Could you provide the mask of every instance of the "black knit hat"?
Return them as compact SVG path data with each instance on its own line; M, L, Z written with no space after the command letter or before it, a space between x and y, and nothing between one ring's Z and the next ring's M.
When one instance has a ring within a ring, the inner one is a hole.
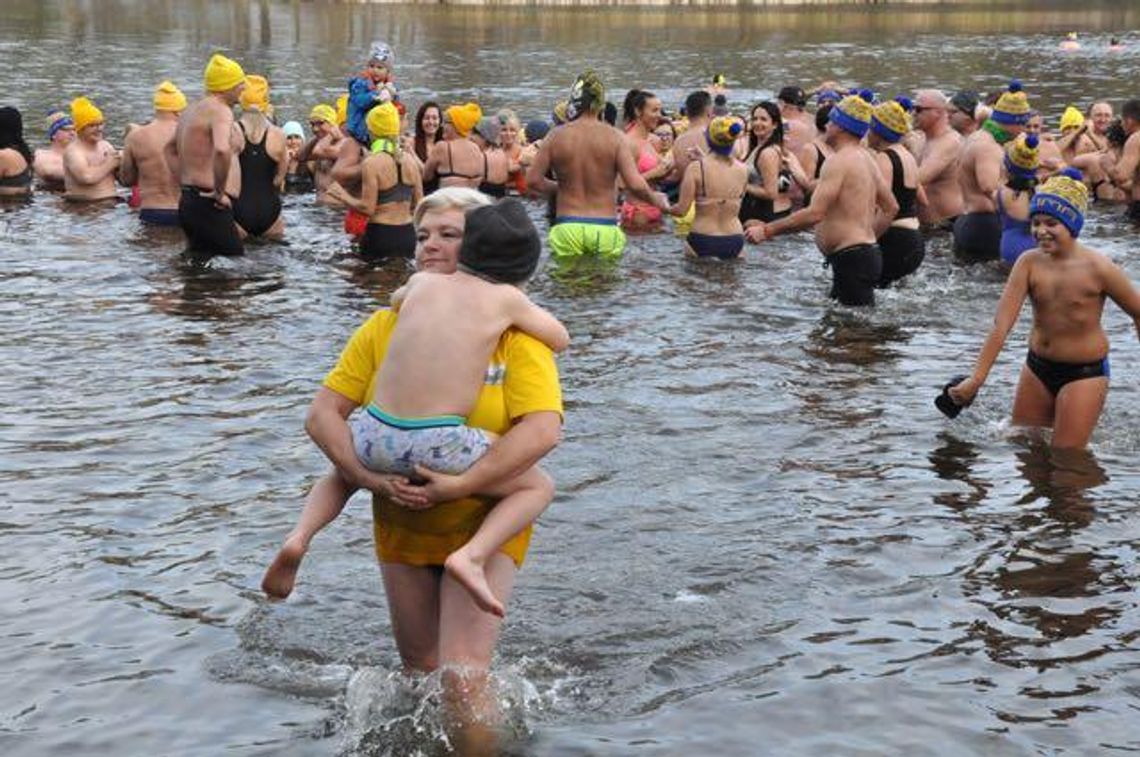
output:
M777 99L791 105L803 108L806 104L806 95L803 89L797 86L791 85L782 88L778 94Z
M467 212L463 240L459 254L459 264L465 270L497 283L519 284L526 281L536 270L542 246L537 231L521 202L511 198L506 198L493 205L478 207Z
M979 103L979 97L977 93L967 90L963 90L956 93L950 100L951 105L971 118L973 118Z

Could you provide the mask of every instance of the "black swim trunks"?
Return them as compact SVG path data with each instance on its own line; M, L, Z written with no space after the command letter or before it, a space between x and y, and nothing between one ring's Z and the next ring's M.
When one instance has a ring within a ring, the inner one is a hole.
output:
M1026 361L1027 366L1055 397L1066 384L1079 380L1110 376L1110 370L1108 358L1086 363L1068 363L1056 361L1042 357L1029 349Z
M218 205L212 193L204 195L197 187L183 186L178 209L180 224L187 236L189 252L206 255L225 255L229 256L242 255L244 251L243 244L236 228L232 209Z
M1128 210L1128 216L1133 222L1140 223L1140 200L1134 200L1130 202Z
M879 281L882 272L883 262L880 248L875 244L858 244L839 250L825 257L824 265L832 269L833 282L829 296L844 305L853 306L865 306L874 305L875 299L874 290Z
M414 257L416 242L416 236L413 224L396 225L380 224L369 222L360 243L360 255L366 260L377 261L395 257L409 259Z
M925 239L919 230L892 226L879 238L878 243L882 253L882 270L878 284L878 288L883 288L915 271L923 261L925 253Z
M149 226L178 227L180 224L179 209L145 208L140 210L139 215L140 222Z
M996 213L968 213L958 217L953 225L954 250L957 255L969 262L999 259L1002 231L1001 217Z

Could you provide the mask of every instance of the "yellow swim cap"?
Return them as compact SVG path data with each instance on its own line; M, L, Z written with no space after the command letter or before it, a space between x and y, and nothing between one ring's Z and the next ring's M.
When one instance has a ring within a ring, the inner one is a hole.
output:
M219 53L215 53L210 59L204 71L204 79L206 91L214 93L228 91L242 83L245 79L245 72L239 64Z
M479 105L472 102L461 105L457 105L450 107L446 110L446 114L458 134L465 138L482 117L482 111Z
M185 96L178 87L169 80L165 80L159 84L154 93L153 101L154 111L179 112L185 109L188 103Z
M1078 128L1084 125L1085 118L1080 111L1072 106L1068 106L1063 113L1060 122L1060 129L1063 132L1069 129Z
M245 77L245 86L240 97L241 107L246 110L256 109L268 115L269 103L269 83L265 77L253 74Z
M337 117L336 111L329 105L323 103L314 106L310 112L309 117L311 121L324 121L335 125Z
M346 94L337 98L336 103L336 125L341 126L345 125L347 121L347 111L348 95Z
M80 131L87 126L95 124L100 124L104 123L104 117L102 112L86 97L79 97L71 102L71 108L72 118L76 132Z
M400 117L396 107L389 102L385 102L372 108L368 113L366 119L366 124L369 131L374 137L393 139L399 135L400 127Z

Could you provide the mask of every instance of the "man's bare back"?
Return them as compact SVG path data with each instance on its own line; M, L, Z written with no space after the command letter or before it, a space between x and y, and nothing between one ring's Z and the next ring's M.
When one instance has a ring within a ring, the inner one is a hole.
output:
M964 213L996 213L994 195L1000 184L1004 151L991 134L983 130L979 130L966 139L961 155L958 177L962 195Z
M140 209L177 209L180 193L178 178L173 172L166 158L168 148L177 130L178 120L175 114L160 114L150 124L132 129L125 142L121 170L122 182L127 185L139 185Z
M236 157L242 146L241 134L235 129L232 110L216 95L208 95L187 108L179 122L175 139L179 168L179 183L184 186L193 186L204 192L216 192L220 189L232 197L240 195L240 171L236 165ZM216 186L217 178L224 178L224 188Z

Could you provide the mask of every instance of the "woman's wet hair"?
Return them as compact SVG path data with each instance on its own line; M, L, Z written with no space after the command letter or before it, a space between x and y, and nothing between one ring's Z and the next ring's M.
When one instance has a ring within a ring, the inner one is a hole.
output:
M20 153L30 167L33 162L33 155L23 136L23 129L22 116L19 110L13 107L7 106L0 108L0 149L12 149Z
M613 102L607 101L603 109L602 114L603 120L611 126L616 126L618 111L616 106Z
M422 124L424 116L429 108L435 108L439 114L440 118L440 129L442 129L442 120L443 112L439 104L433 101L427 101L422 104L417 111L414 122L414 151L421 161L427 161L427 136ZM437 131L437 140L441 133Z
M1128 136L1124 128L1120 118L1115 118L1110 123L1106 130L1105 135L1109 144L1115 147L1122 148L1126 141Z
M493 204L493 200L485 194L469 187L458 187L454 186L442 188L424 197L416 207L413 216L413 222L417 227L426 213L454 209L465 213L469 210L487 205Z
M817 131L821 133L825 131L829 119L829 115L834 105L833 103L826 103L819 107L815 115L815 124Z
M627 94L624 100L622 111L624 124L628 125L635 122L648 101L657 97L653 92L637 89L632 89Z
M773 122L775 126L774 130L760 147L761 150L772 145L783 146L784 130L782 118L778 106L770 101L762 101L753 107L750 113L750 120L760 108L764 110ZM752 130L751 123L749 123L749 142L748 149L749 155L756 149L758 142L757 138Z

